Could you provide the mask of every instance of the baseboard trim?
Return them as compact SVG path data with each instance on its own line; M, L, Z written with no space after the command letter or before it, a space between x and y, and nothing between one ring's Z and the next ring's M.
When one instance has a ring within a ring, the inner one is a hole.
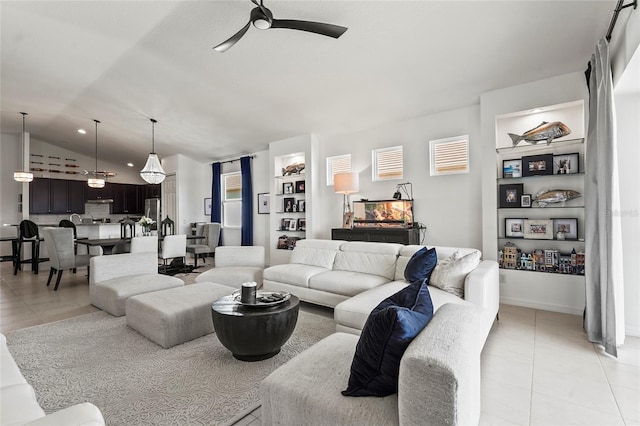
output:
M569 314L578 315L582 316L584 311L584 307L574 307L563 305L558 305L539 302L533 302L529 300L526 300L514 298L510 298L500 297L500 303L502 304L511 305L542 310L563 313Z

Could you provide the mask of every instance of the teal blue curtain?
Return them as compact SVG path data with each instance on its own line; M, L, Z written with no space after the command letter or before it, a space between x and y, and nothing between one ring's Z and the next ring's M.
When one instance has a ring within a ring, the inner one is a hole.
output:
M252 187L251 164L251 156L240 157L241 167L242 189L242 207L241 240L241 246L249 246L253 245L253 196Z

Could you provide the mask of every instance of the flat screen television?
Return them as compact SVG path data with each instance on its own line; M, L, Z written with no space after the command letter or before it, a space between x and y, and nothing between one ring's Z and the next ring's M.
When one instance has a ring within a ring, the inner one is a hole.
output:
M392 200L354 201L354 213L353 228L361 227L374 228L409 228L413 227L413 200L397 200Z

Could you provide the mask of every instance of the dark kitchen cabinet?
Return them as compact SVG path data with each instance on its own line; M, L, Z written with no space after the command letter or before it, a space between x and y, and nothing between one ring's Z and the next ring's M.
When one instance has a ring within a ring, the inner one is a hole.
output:
M113 200L112 209L112 214L141 214L144 209L144 201L141 202L139 194L144 194L144 186L128 184L112 184L112 196Z
M149 184L144 186L144 195L143 199L158 198L162 197L161 196L161 186L160 184L152 185Z
M57 214L76 213L83 214L85 210L84 207L84 190L86 186L86 182L57 179L37 178L30 184L30 213Z
M91 188L87 186L85 190L85 202L90 201L109 199L111 198L111 188L112 184L106 183L105 187L101 188Z

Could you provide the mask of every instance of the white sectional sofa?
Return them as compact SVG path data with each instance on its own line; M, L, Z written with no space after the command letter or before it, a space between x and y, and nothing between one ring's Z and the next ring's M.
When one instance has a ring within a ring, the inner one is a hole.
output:
M0 333L0 424L4 426L15 425L61 425L70 426L74 425L93 426L104 425L104 419L99 409L94 405L88 402L77 404L59 411L46 415L42 408L38 404L34 390L25 379L8 349L5 336Z
M415 245L406 246L392 243L350 242L335 240L304 239L299 241L292 253L288 264L275 265L264 270L263 289L274 291L287 291L298 296L301 300L333 308L338 331L359 334L370 312L383 300L409 284L404 278L404 270L411 256L423 246ZM479 265L465 277L464 299L435 287L429 287L435 311L445 303L473 304L480 307L482 314L482 330L485 340L498 312L499 300L498 264L494 261L480 261ZM464 255L476 250L468 248L435 247L439 262L457 251Z

